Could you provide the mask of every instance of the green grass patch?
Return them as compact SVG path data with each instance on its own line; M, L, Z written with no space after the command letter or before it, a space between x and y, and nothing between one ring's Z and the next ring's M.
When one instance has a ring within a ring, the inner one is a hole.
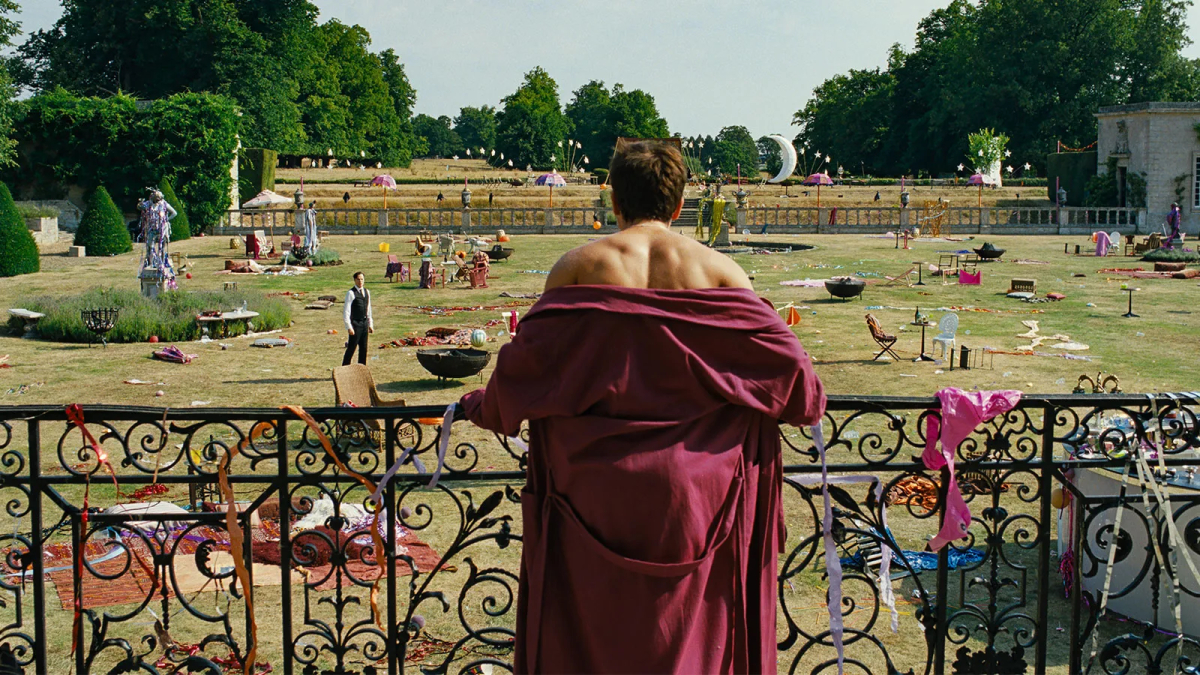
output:
M92 342L96 338L85 326L81 314L82 310L115 307L120 309L118 320L106 337L109 342L118 343L144 342L154 335L164 342L187 341L198 339L202 333L194 317L203 312L215 310L226 311L241 307L245 303L248 309L261 314L250 322L256 331L275 330L288 325L291 320L291 307L284 301L253 291L198 291L173 291L162 294L155 300L146 299L137 291L109 288L93 288L74 296L44 296L22 299L20 305L25 308L46 314L38 323L38 331L43 338L61 342ZM20 335L23 330L22 321L10 317L8 324L9 334ZM235 322L229 325L229 335L234 336L245 332L245 323Z

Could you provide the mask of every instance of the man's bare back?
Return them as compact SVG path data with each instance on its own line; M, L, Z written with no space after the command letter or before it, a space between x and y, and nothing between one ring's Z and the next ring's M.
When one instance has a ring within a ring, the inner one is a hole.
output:
M672 232L663 222L645 221L628 227L617 233L570 251L561 257L551 271L546 284L546 290L569 285L608 285L647 289L697 289L727 287L753 289L752 284L741 267L730 258L682 235Z

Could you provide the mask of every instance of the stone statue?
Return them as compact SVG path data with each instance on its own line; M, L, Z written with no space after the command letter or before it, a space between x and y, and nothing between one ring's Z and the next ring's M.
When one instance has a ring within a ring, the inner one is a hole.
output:
M176 274L169 256L168 247L171 237L171 221L177 216L177 212L164 198L162 192L156 189L150 189L148 198L139 203L140 219L140 227L145 245L145 251L139 275L142 280L143 294L153 298L162 290L172 290L177 287Z

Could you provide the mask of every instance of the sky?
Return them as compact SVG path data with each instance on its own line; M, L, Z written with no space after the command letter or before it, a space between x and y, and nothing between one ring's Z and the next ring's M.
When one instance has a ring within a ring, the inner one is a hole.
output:
M795 136L792 117L824 79L848 70L885 66L888 48L896 42L911 50L918 20L950 0L856 0L847 3L824 0L608 0L600 4L574 0L313 0L321 11L321 21L333 18L369 29L375 51L395 48L417 93L416 112L454 117L462 106L494 105L519 86L525 73L538 65L546 69L559 85L560 99L565 106L574 91L592 79L650 92L673 133L716 135L723 126L745 125L755 137L773 133ZM50 26L62 13L56 0L17 0L23 7L18 17L26 32ZM1193 8L1189 16L1191 44L1184 52L1190 58L1200 58L1200 10Z

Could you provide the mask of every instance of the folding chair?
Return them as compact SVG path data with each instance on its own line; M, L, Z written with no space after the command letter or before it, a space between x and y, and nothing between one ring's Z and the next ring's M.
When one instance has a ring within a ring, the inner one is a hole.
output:
M869 313L865 315L867 324L873 338L882 349L879 353L874 356L873 360L878 360L884 353L888 354L897 361L901 359L891 347L898 341L896 336L888 335L884 332L876 317Z
M897 286L901 285L912 286L913 282L911 276L917 273L917 267L912 267L903 273L894 277L885 275L886 282L881 286Z

